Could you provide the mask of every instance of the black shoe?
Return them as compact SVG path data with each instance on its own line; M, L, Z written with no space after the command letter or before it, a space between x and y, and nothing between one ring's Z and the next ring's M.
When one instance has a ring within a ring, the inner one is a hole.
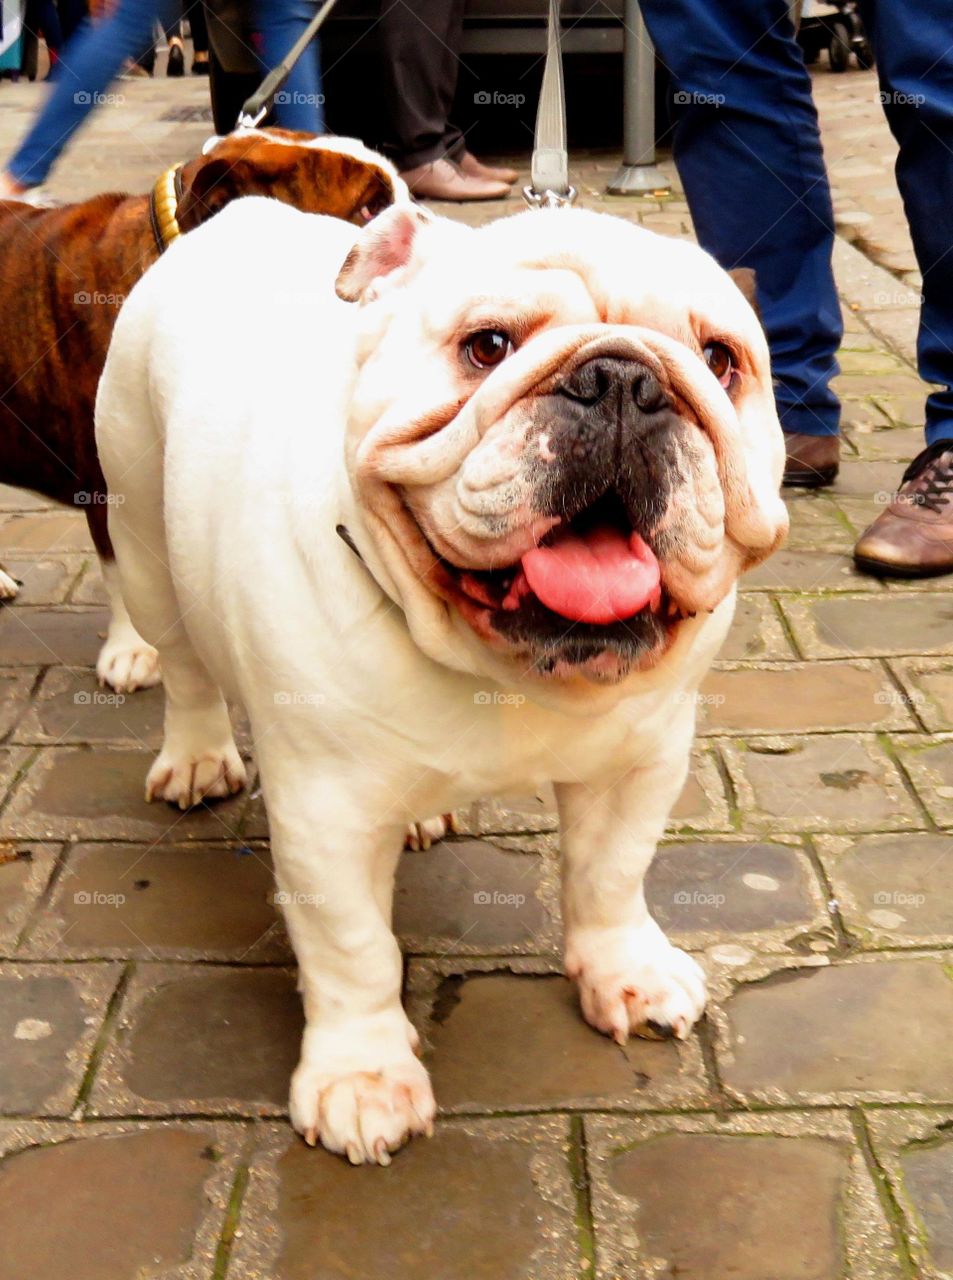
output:
M191 71L192 76L210 76L210 67L209 58L204 60L193 60Z
M166 73L167 77L181 77L184 75L185 63L183 49L179 44L170 45L168 56L167 68Z

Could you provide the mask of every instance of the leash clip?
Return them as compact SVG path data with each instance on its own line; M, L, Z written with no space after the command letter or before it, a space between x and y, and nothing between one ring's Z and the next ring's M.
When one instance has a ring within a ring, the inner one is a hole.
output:
M529 186L523 188L523 196L528 206L535 209L571 207L575 202L578 194L576 187L570 186L564 193L548 188L541 192Z
M257 129L265 118L270 108L270 102L264 105L253 115L243 109L237 121L236 126L236 130L247 129Z

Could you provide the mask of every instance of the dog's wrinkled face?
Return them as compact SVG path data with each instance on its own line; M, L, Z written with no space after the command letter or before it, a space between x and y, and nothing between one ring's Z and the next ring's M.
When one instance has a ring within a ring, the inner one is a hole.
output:
M390 162L355 139L321 136L272 128L268 129L241 129L209 140L201 156L187 163L182 170L183 193L176 213L181 230L188 231L208 219L235 198L250 195L272 197L304 211L324 214L362 225L396 200L409 201L406 186Z
M363 302L365 320L349 429L348 460L353 484L410 621L435 600L493 651L511 659L516 673L611 682L657 665L692 618L711 612L729 592L739 573L778 546L788 523L778 492L784 448L774 406L765 340L749 303L715 262L696 247L657 236L612 217L576 211L529 213L475 231L406 210L390 210L363 234L338 277L339 296Z

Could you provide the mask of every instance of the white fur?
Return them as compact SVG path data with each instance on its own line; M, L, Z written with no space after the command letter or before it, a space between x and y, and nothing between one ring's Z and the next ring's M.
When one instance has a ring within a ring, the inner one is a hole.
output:
M297 1130L352 1159L383 1162L409 1134L430 1131L435 1103L400 1001L401 958L390 924L393 875L407 826L421 815L449 812L481 795L554 781L563 824L566 959L590 1023L620 1040L652 1020L686 1036L704 1005L704 980L696 963L669 944L647 913L642 880L686 776L694 723L694 693L731 622L734 591L711 613L685 624L676 649L649 673L632 677L619 697L590 685L592 697L450 667L424 651L386 582L345 469L344 434L364 309L334 297L334 279L357 234L351 226L246 198L179 242L137 285L119 317L98 397L98 442L110 492L125 498L110 510L110 526L132 621L159 650L167 693L167 742L150 775L150 791L179 803L195 801L212 778L216 795L241 781L221 690L242 700L250 715L270 818L276 875L299 965L307 1027L290 1097ZM343 523L364 553L365 563L335 534ZM683 245L665 249L678 265Z

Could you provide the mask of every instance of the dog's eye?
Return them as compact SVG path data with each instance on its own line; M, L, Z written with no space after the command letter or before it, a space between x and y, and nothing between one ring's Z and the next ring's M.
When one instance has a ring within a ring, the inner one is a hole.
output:
M726 388L730 385L734 369L734 363L731 351L723 344L719 342L711 342L704 348L703 357L710 370L722 386Z
M505 332L490 329L480 331L472 335L465 341L464 348L467 358L474 367L483 370L492 368L500 364L513 350L512 341Z

